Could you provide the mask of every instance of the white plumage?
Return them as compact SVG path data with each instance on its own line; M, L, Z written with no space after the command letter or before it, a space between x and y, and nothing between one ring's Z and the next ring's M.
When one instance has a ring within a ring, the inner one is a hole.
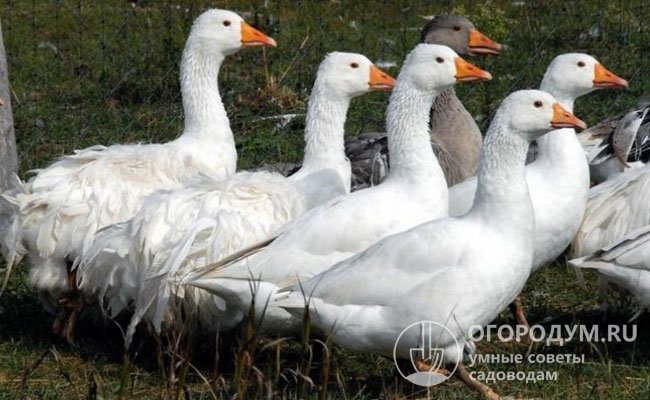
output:
M236 14L226 10L208 10L198 17L193 26L185 47L181 64L181 85L185 115L184 133L177 139L165 144L95 146L64 157L42 170L26 183L3 195L6 202L2 207L3 216L0 231L3 252L10 265L20 259L25 252L30 256L30 279L40 291L49 291L54 298L71 289L67 279L70 263L76 263L91 242L96 231L103 226L128 219L140 208L146 196L159 189L180 187L182 181L203 172L211 176L224 177L234 173L236 161L234 142L228 119L219 94L217 78L220 66L226 55L233 53L243 46L251 46L264 44L275 45L274 41L248 25Z
M554 260L567 248L582 222L589 185L589 170L583 149L573 129L559 129L548 133L538 140L538 154L536 160L526 166L526 175L536 220L535 232L533 273ZM601 87L617 87L626 86L627 82L609 72L594 58L585 54L572 53L557 56L549 66L539 89L554 95L567 110L572 111L577 98ZM473 203L477 185L477 178L472 178L450 188L450 216L461 216L468 212ZM606 75L604 71L610 74L608 78L600 78Z
M293 287L291 293L279 294L274 306L284 307L296 315L302 315L305 296L309 301L311 322L336 343L349 349L392 356L395 348L397 357L410 359L410 349L395 341L401 331L410 324L425 320L431 320L444 325L452 331L456 339L435 335L430 337L432 348L443 349L445 362L462 362L461 352L473 326L488 324L519 293L530 273L533 251L534 223L533 210L525 178L524 165L529 142L549 130L557 123L581 126L582 122L560 107L552 96L540 91L521 91L509 95L496 113L486 137L479 172L479 185L474 205L468 214L459 218L447 218L425 223L406 231L383 239L358 255L341 262L314 278Z
M83 278L78 287L88 294L98 294L112 303L109 309L112 315L116 315L136 297L140 270L139 265L154 266L159 268L150 271L143 267L142 272L163 279L166 275L163 271L176 268L185 257L222 257L230 254L230 249L253 244L245 235L259 237L274 229L277 221L288 220L292 215L303 212L304 208L296 189L283 178L268 172L234 174L233 179L219 180L207 177L201 177L188 182L188 186L182 189L158 191L147 198L139 212L129 221L109 226L97 233L93 246L80 266L80 274ZM185 242L194 243L192 239L205 241L214 245L206 248L184 248ZM213 225L217 221L228 227L230 235L224 238Z
M613 155L601 165L602 177L609 179L589 189L584 219L573 240L570 253L572 265L583 268L595 268L601 275L601 290L606 288L606 281L610 280L629 289L640 298L643 306L645 300L641 288L645 288L646 273L630 270L626 253L633 254L647 254L647 243L640 244L647 235L639 235L640 239L636 238L637 234L650 226L650 208L647 203L650 196L650 166L644 166L623 171L621 157L625 162L629 151L624 151L624 157ZM642 121L646 119L647 109L630 112L619 121L614 133L622 129L631 131L632 136L636 136ZM642 154L647 150L647 146L641 145L636 147ZM608 164L616 167L608 170L615 173L604 173ZM645 133L641 139L647 140ZM616 253L608 250L616 248ZM604 307L607 301L602 298ZM639 287L634 286L637 279ZM601 295L605 295L606 291L601 291Z
M136 309L132 327L149 311L148 318L158 331L169 314L169 303L175 295L181 299L188 295L185 290L173 294L177 274L218 260L264 239L285 223L326 200L350 192L350 166L343 149L344 124L351 99L370 90L391 88L394 80L376 68L365 56L351 53L330 53L322 63L310 98L305 131L306 145L304 161L300 170L290 177L267 172L241 172L225 180L202 178L180 190L155 193L148 199L140 212L128 223L106 229L96 240L87 262L82 263L83 275L93 277L80 285L88 291L101 286L100 295L115 299L111 301L112 314L118 312L131 300L136 300ZM199 308L199 314L209 316L208 311L214 303L197 292L191 295L194 306ZM103 281L105 270L114 270L120 280ZM203 319L207 326L215 326L210 317ZM129 243L126 251L118 247Z
M447 216L447 187L445 178L430 145L428 125L429 110L436 96L459 80L479 80L492 78L489 74L463 61L449 47L421 44L407 57L390 100L387 112L388 145L391 156L391 167L388 178L380 185L355 192L347 196L334 199L282 228L277 238L269 245L225 268L213 267L191 274L184 279L185 283L212 291L224 300L231 316L233 307L239 313L231 323L239 322L244 315L251 301L251 280L259 280L256 296L257 315L262 315L266 301L277 288L311 277L339 261L359 252L385 236L407 229L428 220ZM294 325L284 323L286 316L276 308L280 315L267 314L263 322L277 332L291 331ZM227 321L227 315L221 319Z

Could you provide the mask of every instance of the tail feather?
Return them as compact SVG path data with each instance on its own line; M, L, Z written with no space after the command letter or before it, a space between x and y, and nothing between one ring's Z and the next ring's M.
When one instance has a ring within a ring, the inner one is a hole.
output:
M202 278L212 277L214 274L218 274L221 270L242 260L264 250L279 237L278 235L274 235L265 240L227 256L218 261L199 268L194 269L186 273L182 280L184 282L189 282L193 280L198 280Z
M238 282L233 282L236 280L228 279L199 279L184 283L187 285L195 287L206 291L213 295L215 300L215 303L220 311L225 311L228 305L236 307L245 307L249 306L242 301L242 286L246 284L246 290L250 291L253 290L251 286L255 282L248 282L245 280L241 280Z
M592 259L591 256L585 256L574 259L568 261L568 264L575 268L588 269L598 269L603 268L609 265L608 263L601 261L597 259Z
M304 311L307 305L307 301L301 293L285 291L286 292L280 292L275 294L271 301L271 305L279 307L285 310L289 313L296 318L300 318L304 315Z

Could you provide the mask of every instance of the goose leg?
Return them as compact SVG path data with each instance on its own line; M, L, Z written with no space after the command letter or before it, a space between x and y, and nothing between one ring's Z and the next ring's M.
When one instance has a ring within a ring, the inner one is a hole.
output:
M598 278L599 287L598 294L599 306L600 310L606 317L608 309L608 301L607 297L608 291L608 281L600 275Z
M82 310L83 303L82 302L78 294L74 295L67 299L67 303L65 306L67 310L67 318L66 323L61 335L70 344L74 344L74 340L76 332L76 325Z
M56 310L56 315L52 325L52 333L57 336L61 336L66 318L66 308L62 305L60 300Z
M452 373L447 369L443 368L434 368L431 364L426 361L421 359L416 359L418 360L414 360L415 365L420 372L435 372L444 375L448 376Z
M502 398L488 386L480 381L476 380L471 377L469 372L461 362L456 369L456 374L460 380L461 380L468 386L472 389L482 394L486 398L490 400L498 400Z
M525 314L525 310L521 299L521 295L517 295L517 296L511 304L510 308L516 320L517 325L524 326L529 329L530 327Z
M72 271L71 267L71 263L68 263L67 270L67 281L68 291L66 295L59 299L57 313L52 326L52 330L54 334L63 338L70 344L74 344L74 339L76 328L76 324L82 309L82 303L80 294L76 282L76 271Z

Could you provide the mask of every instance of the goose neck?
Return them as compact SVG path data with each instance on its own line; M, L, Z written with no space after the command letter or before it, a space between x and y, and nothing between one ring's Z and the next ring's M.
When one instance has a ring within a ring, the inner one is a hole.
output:
M580 163L587 167L587 162L584 151L575 133L575 130L570 128L564 128L551 131L537 140L538 150L538 154L535 163L541 163L545 165L545 169L550 172L551 170L556 171L564 176L569 175L577 168L576 164Z
M307 113L305 131L305 140L306 144L304 154L303 166L312 167L320 167L335 160L340 161L345 159L344 138L344 129L347 113L351 100L350 96L344 96L330 92L317 83L314 87L310 96Z
M184 136L195 136L200 137L207 136L212 139L223 139L232 142L233 140L229 122L218 88L218 75L224 56L217 52L204 52L199 44L194 44L190 38L183 53L181 64L181 87L183 106L185 115L184 128Z
M436 157L433 152L430 141L429 115L432 104L441 91L422 90L406 80L398 80L397 85L393 90L387 109L387 116L386 123L391 167L388 179L402 179L425 178L445 181L444 175Z
M504 214L509 215L509 220L519 213L524 218L526 214L532 215L532 207L525 175L525 160L529 143L519 135L510 133L506 124L501 121L498 113L491 125L485 140L481 157L478 178L478 185L474 203L469 214L480 214L483 218L498 221L502 219Z

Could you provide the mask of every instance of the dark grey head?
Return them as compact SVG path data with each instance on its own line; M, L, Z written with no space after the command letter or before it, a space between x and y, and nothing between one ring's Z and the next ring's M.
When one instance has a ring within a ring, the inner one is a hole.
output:
M502 48L502 46L481 33L475 27L467 18L457 15L442 15L432 18L423 28L420 41L423 43L444 45L449 47L461 56L476 55L499 54Z

